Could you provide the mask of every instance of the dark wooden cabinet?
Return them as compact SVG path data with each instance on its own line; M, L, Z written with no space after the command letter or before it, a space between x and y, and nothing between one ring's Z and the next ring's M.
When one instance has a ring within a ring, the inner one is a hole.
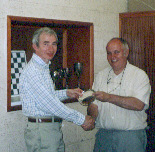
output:
M125 13L121 13L119 17L120 17L120 36L128 41L130 47L129 62L133 64L144 70L148 74L150 81L152 92L151 90L150 104L149 109L146 111L148 115L148 122L149 130L147 130L148 138L148 140L147 151L151 152L155 150L155 11L150 11L148 12L143 12Z
M71 69L71 75L69 79L69 88L73 88L77 87L77 78L74 72L74 63L79 62L83 62L83 70L82 74L80 78L80 85L82 89L89 89L92 87L94 76L94 43L93 45L94 38L93 23L83 22L70 21L58 20L49 19L35 18L24 17L14 16L8 16L7 19L7 76L7 95L8 99L7 104L8 111L16 110L21 109L21 105L12 106L11 103L11 50L25 50L26 54L26 59L28 63L31 58L33 53L32 42L32 36L35 30L41 27L49 27L55 30L58 36L59 41L58 45L58 49L56 54L54 58L52 59L50 67L51 73L55 70L65 68L67 67ZM56 84L58 89L63 89L65 86L65 79L63 78L58 80Z

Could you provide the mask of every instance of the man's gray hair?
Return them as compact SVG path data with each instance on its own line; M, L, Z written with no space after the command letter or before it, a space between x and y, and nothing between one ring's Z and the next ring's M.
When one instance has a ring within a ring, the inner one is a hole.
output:
M112 41L112 40L116 40L115 39L120 41L122 44L124 52L127 52L125 51L129 50L128 42L124 39L122 38L115 37L111 39L108 43ZM107 45L108 47L108 44Z
M39 38L42 33L45 33L50 35L54 35L56 39L56 40L58 44L58 39L57 35L55 31L48 27L45 27L41 28L35 31L33 35L32 42L34 44L38 47L39 47Z

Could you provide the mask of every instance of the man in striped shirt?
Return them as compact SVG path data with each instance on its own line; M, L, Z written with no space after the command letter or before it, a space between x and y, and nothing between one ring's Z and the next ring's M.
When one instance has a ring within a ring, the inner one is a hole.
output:
M49 67L50 61L54 56L56 54L57 48L58 39L56 34L51 28L43 27L34 32L32 41L35 52L29 62L25 67L22 72L20 78L20 96L22 103L22 110L24 115L28 117L28 122L27 127L25 131L25 138L27 150L32 152L33 151L60 152L64 152L64 143L62 137L61 125L62 119L70 121L80 126L85 130L94 128L94 121L89 115L85 116L79 112L64 105L61 101L70 97L73 98L77 98L82 95L82 90L78 88L76 89L55 90L54 87L53 82L50 75Z

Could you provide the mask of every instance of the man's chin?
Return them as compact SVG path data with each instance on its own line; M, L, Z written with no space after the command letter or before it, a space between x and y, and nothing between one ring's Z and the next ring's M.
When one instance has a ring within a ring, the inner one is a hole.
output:
M117 66L117 62L113 62L110 64L112 68L116 68Z
M47 57L48 60L52 60L53 59L53 55Z

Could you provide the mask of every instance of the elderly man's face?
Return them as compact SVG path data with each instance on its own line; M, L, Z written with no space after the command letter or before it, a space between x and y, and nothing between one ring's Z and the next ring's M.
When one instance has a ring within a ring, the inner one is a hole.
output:
M120 41L116 39L115 39L111 41L110 41L107 46L107 59L109 63L113 69L116 75L117 74L118 74L122 72L122 71L125 67L127 63L127 58L129 51L130 50L128 50L124 52L122 45Z
M33 46L34 50L35 48L35 53L41 58L42 58L44 62L48 63L54 56L56 54L57 48L57 41L55 36L54 35L50 35L45 33L42 33L39 38L39 44L38 48L34 43Z

